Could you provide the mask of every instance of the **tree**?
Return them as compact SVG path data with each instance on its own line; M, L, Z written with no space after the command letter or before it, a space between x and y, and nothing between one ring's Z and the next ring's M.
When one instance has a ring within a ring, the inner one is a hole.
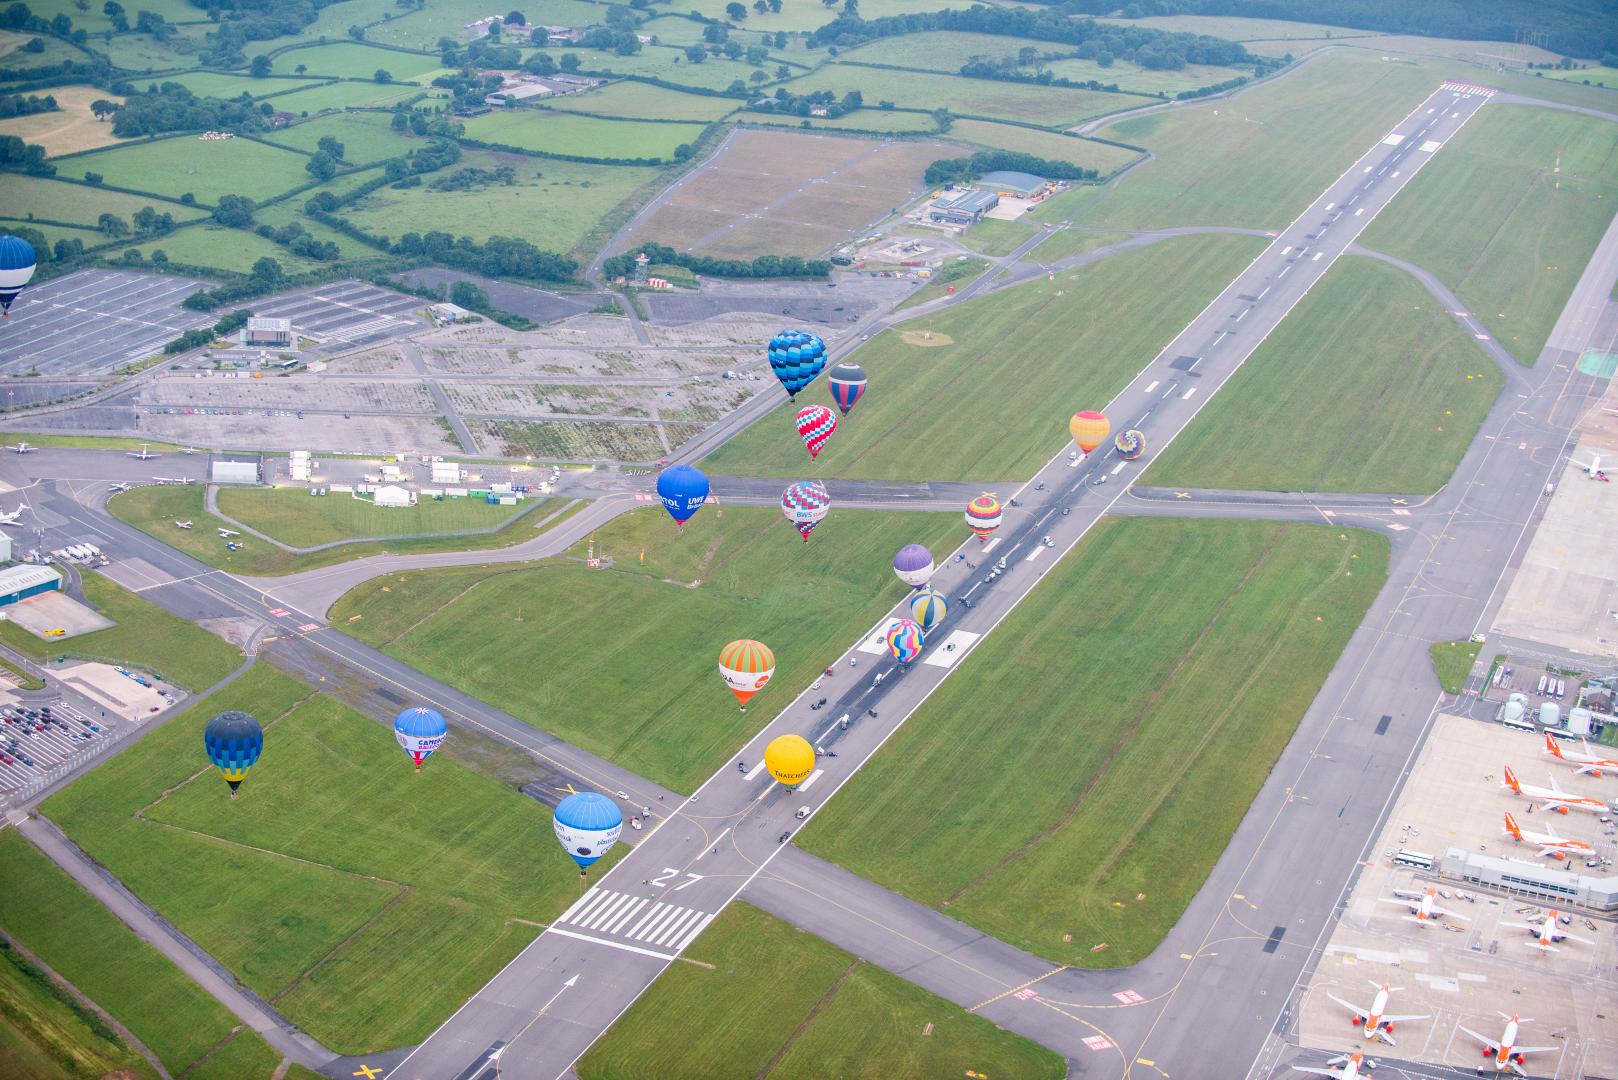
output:
M216 222L226 227L241 228L250 226L253 222L254 203L246 197L227 194L219 198L212 215ZM182 195L182 202L186 201Z
M104 15L110 18L116 15L124 13L124 9L121 3L116 0L106 0L102 9Z
M766 0L754 0L753 8L755 12L761 15L765 14L768 10L768 5Z
M336 174L336 163L330 154L322 150L314 154L306 164L306 171L320 181L330 180Z
M98 227L107 237L115 239L129 235L130 230L128 223L118 216L111 213L103 212L98 219Z
M749 80L756 84L764 82L768 79L768 75L762 70L755 70L749 74Z
M150 257L150 261L155 265L160 266L167 266L169 258L163 249L154 249Z
M693 64L698 64L702 63L706 60L707 54L705 50L697 45L691 45L684 50L684 54L687 60Z
M772 13L779 14L782 8L782 0L768 0L768 5ZM777 47L784 47L784 32L778 32L777 38L778 42Z
M71 34L72 28L71 19L63 13L57 13L49 23L51 31L59 36L67 37Z
M731 2L726 5L725 11L728 18L734 22L739 22L744 21L747 17L747 8L735 0Z
M266 256L255 261L252 268L251 277L262 283L271 285L278 284L284 277L283 269L277 260Z
M561 54L559 65L562 72L576 72L581 67L581 61L577 54L569 52Z
M743 53L743 48L737 41L731 40L725 43L722 48L723 53L728 59L735 60L739 59Z
M266 55L261 54L253 57L250 66L250 75L255 78L265 78L271 73L272 63L270 58Z
M503 21L506 25L525 26L526 22L525 16L520 11L512 10L505 17Z
M378 83L388 83L392 81L392 75L385 69L379 68L373 74L373 80Z
M90 5L88 0L74 0L75 9L82 14L88 12Z
M953 117L947 108L939 108L932 111L931 115L937 127L938 132L943 133L949 131L953 123Z
M55 260L62 261L76 257L82 254L84 249L82 240L76 238L68 239L64 238L56 241L52 249Z
M764 46L757 45L746 48L746 58L748 63L754 66L762 66L768 57L768 51Z
M683 162L689 160L695 152L693 147L689 144L679 144L674 151L674 160L678 162Z
M486 309L491 305L488 296L481 288L472 282L458 281L452 285L450 292L450 302L470 310L477 310Z
M86 182L93 185L100 185L103 181L103 175L96 172L88 171L83 175Z
M732 81L727 88L725 92L731 95L745 95L747 91L746 83L739 78Z
M1017 59L1018 65L1024 67L1028 67L1032 66L1036 63L1038 52L1036 48L1032 46L1024 46L1018 50Z
M858 15L858 0L843 0L842 10L844 15L853 17Z
M181 193L180 200L181 204L189 206L194 205L196 201L195 193L189 192Z
M554 74L557 70L556 60L546 52L538 52L527 60L523 68L533 74L544 75Z
M537 27L530 33L530 43L534 46L542 48L548 44L549 40L549 31L542 27Z
M106 99L97 99L91 102L90 109L96 120L101 121L116 112L119 104Z
M785 79L791 74L791 70L785 63L777 66L776 73L776 79Z
M408 110L398 110L393 113L390 123L391 130L395 132L404 133L409 131L410 125L410 116Z
M334 159L340 160L345 157L345 145L333 136L327 135L319 138L317 145L317 149L326 153Z
M356 25L351 25L347 30L347 36L356 41L364 40L365 35L365 31L363 27Z

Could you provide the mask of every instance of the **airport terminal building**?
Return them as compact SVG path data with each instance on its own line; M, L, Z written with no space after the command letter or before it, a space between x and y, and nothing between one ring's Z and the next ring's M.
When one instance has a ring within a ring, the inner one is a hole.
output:
M1463 881L1484 888L1511 893L1557 905L1573 905L1605 913L1618 912L1618 876L1592 877L1535 863L1490 856L1451 846L1445 852L1437 867L1442 877Z

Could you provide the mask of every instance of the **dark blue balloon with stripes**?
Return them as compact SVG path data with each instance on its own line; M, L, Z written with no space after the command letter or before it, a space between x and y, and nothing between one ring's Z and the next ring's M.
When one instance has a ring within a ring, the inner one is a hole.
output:
M778 333L769 341L768 359L776 376L791 397L811 383L824 369L826 362L826 347L824 341L816 335L803 330L786 330Z

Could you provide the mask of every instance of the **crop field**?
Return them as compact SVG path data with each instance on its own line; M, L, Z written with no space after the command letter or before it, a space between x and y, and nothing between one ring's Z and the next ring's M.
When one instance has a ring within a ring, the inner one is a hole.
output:
M1144 959L1172 927L1209 872L1386 577L1389 542L1376 534L1319 525L1114 518L1100 522L1045 586L1032 592L966 663L966 672L944 683L889 743L798 836L804 848L1037 955L1078 967L1123 967ZM1018 723L985 728L978 703L990 701Z
M1251 76L1251 69L1192 64L1178 70L1153 70L1131 65L1114 64L1111 68L1104 67L1092 60L1062 59L1043 65L1056 76L1077 82L1094 80L1104 85L1115 84L1122 91L1171 97L1181 92L1221 83L1243 75Z
M1068 161L1083 167L1096 169L1104 178L1140 156L1132 151L1091 140L1013 125L971 120L955 120L946 138L974 143L993 148L1028 153L1054 160ZM862 118L868 110L861 110L853 115Z
M304 65L307 75L368 78L378 69L386 69L395 80L405 81L442 67L438 54L409 53L374 47L359 43L343 42L295 49L275 57L273 71L278 74L291 74L297 65Z
M1337 26L1281 20L1220 16L1176 15L1135 19L1101 18L1098 22L1175 32L1212 36L1234 41L1246 41L1291 38L1323 38L1350 39L1361 36L1368 36L1373 32Z
M50 88L42 93L56 98L59 111L15 117L0 121L0 134L20 137L26 142L43 146L52 156L95 148L117 142L110 122L97 120L90 110L90 103L100 98L122 102L96 87L71 85Z
M657 168L585 164L469 150L455 168L514 166L519 180L514 186L492 185L465 191L433 192L427 184L400 192L386 187L344 209L343 216L364 231L396 238L408 231L426 232L436 229L482 241L493 235L516 235L548 251L570 252L586 241L603 217L661 174Z
M737 114L734 120L751 125L762 125L799 130L818 130L860 132L869 131L882 132L932 134L936 132L936 124L927 112L863 108L834 120L818 118L810 119L805 129L801 120L794 116L747 111Z
M414 48L432 49L440 36L448 36L464 41L463 25L496 13L480 0L434 0L429 5L407 12L392 8L395 17L384 23L367 28L366 35L368 41ZM603 21L598 5L578 0L536 0L521 7L529 24L547 25L586 26Z
M954 31L925 31L894 37L879 39L839 53L839 59L862 64L876 64L956 74L962 66L975 59L999 60L1016 56L1021 48L1031 47L1040 53L1061 51L1070 47L1054 43L1018 37ZM1119 73L1132 65L1124 63L1115 65ZM861 17L869 17L861 4Z
M378 508L369 502L341 495L313 497L301 489L241 488L221 488L218 506L223 513L292 546L303 547L355 538L407 536L491 528L504 524L522 510L533 509L532 501L516 506L499 506L468 497L435 501L428 498L409 508Z
M71 18L75 29L83 28L92 35L112 30L112 23L100 5L93 5L82 11L70 0L34 0L29 6L32 12L48 20L57 14L65 14ZM186 0L152 0L149 4L139 9L153 12L171 23L194 22L206 18L201 11Z
M288 274L297 273L316 268L323 264L297 256L270 240L244 230L227 229L210 224L189 226L166 235L147 238L128 246L141 251L148 258L155 250L163 250L173 262L213 268L247 274L260 257L274 258ZM367 249L345 236L339 246L346 251L353 249L356 254L369 254ZM110 259L118 259L125 248L119 248L107 254Z
M466 135L472 139L561 155L620 159L651 158L671 161L677 146L696 142L707 125L608 119L573 115L562 112L519 108L495 111L466 121Z
M979 1076L1058 1080L1066 1075L1066 1063L1058 1055L755 908L739 901L730 905L683 955L692 962L675 965L639 999L578 1064L580 1080L650 1080L671 1076L748 1076L869 1078Z
M663 15L641 23L638 29L639 33L657 38L659 44L668 45L685 46L702 42L703 23L677 15ZM748 41L747 37L739 37L736 31L732 31L732 37L742 41Z
M724 91L736 79L747 81L750 74L759 69L742 61L709 55L703 62L692 64L686 60L683 48L646 45L639 54L625 57L599 51L564 49L560 46L547 49L554 56L563 51L577 51L581 57L582 69L588 72L608 72L619 75L639 75L658 78L676 85ZM597 21L600 16L592 16L590 21Z
M178 716L46 803L43 810L104 866L305 1030L340 1052L355 1053L419 1041L504 964L579 892L575 866L548 840L551 815L541 804L438 753L416 775L388 729L261 662L245 676ZM248 709L265 725L266 751L235 800L197 747L206 719L226 708ZM198 882L232 883L229 889L200 888Z
M58 164L63 175L81 177L88 171L102 174L107 184L174 197L190 191L202 204L212 204L223 194L238 194L260 202L311 180L304 168L308 157L244 138L204 141L190 134L177 137L122 146L72 158Z
M0 891L0 927L120 1021L162 1061L172 1075L226 1075L215 1072L185 1072L231 1034L240 1021L143 940L13 829L0 834L0 857L6 867L6 888ZM269 1080L277 1058L254 1032L245 1031L235 1039L270 1054L268 1066L259 1071L238 1073L245 1080ZM138 1076L151 1076L148 1064L131 1052ZM99 1072L77 1071L68 1076L101 1076ZM23 1070L15 1076L40 1076Z
M0 942L0 1075L38 1080L77 1080L81 1077L101 1077L116 1073L120 1078L145 1080L156 1075L145 1059L119 1038L118 1034L8 944Z
M734 111L737 104L734 100L680 92L635 81L623 81L609 84L598 89L545 100L544 107L550 110L593 113L601 115L656 120L685 120L703 122L716 120ZM687 20L661 20L679 22Z
M958 515L834 510L806 546L774 508L706 507L679 533L662 509L651 507L616 518L596 532L594 554L613 563L600 572L584 569L582 542L570 555L516 568L472 567L414 573L387 585L363 584L335 604L331 619L354 636L460 688L499 700L516 716L677 790L691 790L789 700L790 689L806 684L902 595L891 569L892 553L906 543L945 544L963 532ZM765 692L744 715L714 674L714 658L726 643L741 636L765 641L776 653L778 691ZM779 574L780 557L792 544L794 573ZM633 621L600 618L602 611L635 611ZM538 681L528 674L541 662L548 676ZM646 670L660 673L656 681L639 677ZM846 602L822 603L833 592Z
M137 78L133 81L141 90L152 84L178 83L200 96L233 99L245 92L256 99L320 85L323 81L310 77L296 77L292 75L290 62L287 73L261 78L208 71L198 71L181 74Z
M41 640L10 622L0 624L0 641L42 664L60 655L134 666L161 675L163 679L195 692L205 690L237 668L243 658L239 649L199 626L171 614L98 574L86 573L81 576L85 601L117 625L68 639Z
M424 144L422 140L394 132L390 126L390 116L379 113L357 113L323 117L291 126L265 135L268 141L311 153L316 152L319 139L328 136L337 138L345 147L344 160L356 164L365 164L403 155Z
M327 110L386 106L422 93L421 88L412 85L380 84L365 80L318 83L309 88L276 95L270 99L276 109L300 115L314 115Z
M1472 120L1365 232L1365 245L1416 262L1447 283L1519 362L1532 366L1618 205L1618 127L1607 121L1529 107L1493 104Z
M1428 494L1447 483L1505 382L1499 370L1419 283L1397 268L1362 256L1340 260L1149 470L1143 482L1170 486L1299 491L1357 491ZM1238 448L1227 437L1234 423L1250 434Z
M1149 102L1137 96L906 71L897 71L830 62L810 74L784 84L792 94L827 89L840 95L857 88L869 104L889 100L902 107L931 109L946 101L954 114L1027 122L1054 128L1064 128L1090 118Z
M207 211L160 200L47 179L8 174L5 179L8 215L20 219L31 213L37 218L80 223L94 228L101 213L113 213L127 220L137 211L146 206L174 215L176 221L187 221L206 216Z
M747 19L737 25L744 29L771 33L780 32L811 31L833 20L837 14L836 10L805 0L787 0L781 12L758 15L749 6ZM862 0L858 9L861 17L868 20L894 15L930 12L945 9L963 9L971 6L970 0ZM725 19L726 0L693 0L689 4L679 0L670 4L671 9L696 11L709 18Z
M1203 236L1170 240L1103 260L1096 264L972 300L876 336L854 355L870 376L869 392L822 450L817 466L823 475L848 478L918 481L943 476L992 482L1027 477L1061 448L1069 415L1084 402L1100 409L1256 254L1262 241L1247 237ZM805 454L792 429L792 410L785 404L710 455L703 467L718 473L785 476L801 473ZM992 418L991 422L955 426L947 439L938 434L939 417L968 415ZM925 333L951 344L908 344L903 336ZM806 389L807 400L820 401L827 391L819 384Z

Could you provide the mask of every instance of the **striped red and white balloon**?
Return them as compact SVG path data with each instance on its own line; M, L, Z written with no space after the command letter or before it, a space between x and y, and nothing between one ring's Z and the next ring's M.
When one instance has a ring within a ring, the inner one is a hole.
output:
M796 417L797 429L812 459L816 457L837 426L837 421L830 409L822 406L811 406L800 410Z

